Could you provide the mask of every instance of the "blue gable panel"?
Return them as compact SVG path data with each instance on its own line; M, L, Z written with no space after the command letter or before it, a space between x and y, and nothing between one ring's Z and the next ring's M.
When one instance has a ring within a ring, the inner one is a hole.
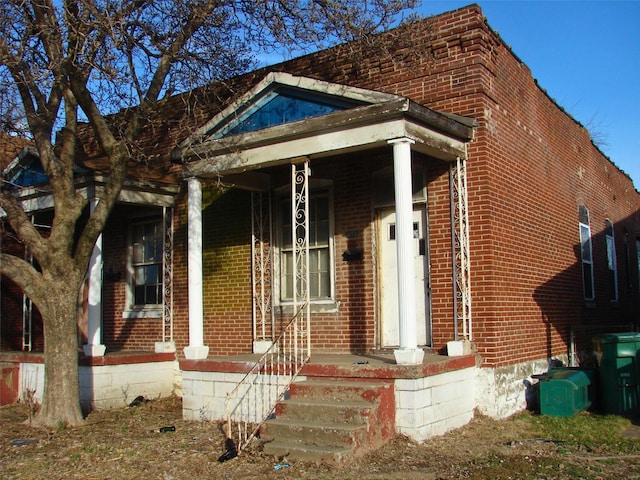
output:
M35 159L21 167L19 173L14 176L11 180L12 183L21 187L26 187L39 184L46 183L48 179L39 160L35 160Z
M339 98L319 96L287 89L279 89L268 94L229 123L213 137L220 138L224 136L250 132L305 119L329 114L359 105L354 102L349 102Z

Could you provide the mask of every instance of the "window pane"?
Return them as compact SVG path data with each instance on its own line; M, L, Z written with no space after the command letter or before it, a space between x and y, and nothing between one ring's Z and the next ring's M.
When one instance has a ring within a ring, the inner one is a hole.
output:
M143 262L144 255L144 251L143 247L141 243L135 243L133 246L132 259L133 263L139 263Z
M281 285L283 299L293 299L293 267L292 263L293 259L293 256L291 252L287 252L282 255L282 272L284 273L282 279L282 287Z
M146 282L146 271L144 267L136 267L134 271L134 284L137 285L144 285Z
M583 287L584 298L588 300L593 300L595 296L594 294L593 271L592 248L591 232L589 222L589 214L587 209L582 204L579 208L579 223L580 233L581 255L582 265Z
M581 239L581 250L582 260L589 262L591 261L591 249L590 228L584 225L580 225Z
M311 272L309 277L310 285L310 294L311 298L319 298L319 283L318 274L313 272Z
M606 235L613 237L614 236L614 232L613 225L611 221L607 219L606 221L605 219L605 231Z
M615 252L614 241L613 237L609 236L606 237L607 249L607 256L608 268L611 270L615 270Z
M579 209L579 221L584 224L589 224L589 215L588 211L586 207L580 204Z
M163 231L158 225L155 234L155 248L154 257L157 261L161 261L163 254L163 243L164 245Z
M155 284L159 283L160 278L159 277L159 265L155 264L146 267L146 282L144 283L151 284Z
M157 304L158 302L158 289L156 285L147 285L145 289L145 304Z
M310 251L310 293L313 298L326 298L330 296L329 260L329 254L328 249L318 249Z
M291 205L290 201L283 201L281 211L281 215L280 219L281 223L281 238L282 246L288 249L292 247L291 214Z
M329 206L329 198L326 192L311 194L309 205L309 277L309 293L312 299L329 298L331 293L331 282L329 258L330 217ZM293 299L294 277L294 271L291 235L291 201L284 196L280 203L280 229L281 237L280 264L281 268L280 277L280 291L282 300L289 300ZM298 227L297 232L298 237L302 237L305 233L303 227ZM298 294L301 294L302 284L298 283Z
M319 263L318 267L319 271L319 282L320 288L319 293L319 297L327 298L330 297L331 292L330 289L330 278L329 249L323 249L319 251Z
M136 286L134 290L134 304L137 305L144 305L144 286Z
M133 297L133 304L138 306L162 304L163 233L162 224L160 220L131 225L132 254L131 258L132 280L131 290Z
M314 246L324 246L328 245L329 235L329 224L328 220L316 223L316 227L315 238Z
M328 245L329 233L329 211L328 198L324 195L322 196L312 197L310 205L310 230L309 234L310 240L310 246L323 246Z
M235 134L260 130L269 127L318 116L324 115L345 109L346 105L327 102L325 99L307 98L288 93L279 92L236 125L227 131L230 134Z

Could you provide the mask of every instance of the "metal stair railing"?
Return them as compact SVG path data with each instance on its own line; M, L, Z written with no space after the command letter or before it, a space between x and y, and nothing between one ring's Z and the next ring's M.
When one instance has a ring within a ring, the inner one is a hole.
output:
M238 453L247 446L262 426L274 412L277 402L281 400L310 357L310 333L306 319L302 314L308 305L304 304L297 310L292 318L273 343L234 389L226 395L226 436L236 443Z

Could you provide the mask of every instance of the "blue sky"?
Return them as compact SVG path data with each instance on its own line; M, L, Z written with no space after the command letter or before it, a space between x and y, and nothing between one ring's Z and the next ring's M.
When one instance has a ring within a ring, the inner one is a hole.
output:
M436 1L424 0L419 12L423 16L433 15L474 3L480 5L491 27L499 33L503 40L530 69L534 77L553 99L578 121L604 137L606 144L599 147L617 166L632 178L636 189L640 191L640 1L602 1L536 0L508 1L504 0L470 1L446 0Z

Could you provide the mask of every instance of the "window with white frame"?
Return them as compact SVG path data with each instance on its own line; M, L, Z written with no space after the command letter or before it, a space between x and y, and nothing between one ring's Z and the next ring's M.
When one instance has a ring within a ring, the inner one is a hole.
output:
M132 223L130 227L130 254L129 258L130 266L130 306L134 309L161 305L163 301L162 292L163 274L163 228L161 219L155 218Z
M310 298L314 301L330 300L333 296L332 228L331 207L331 198L330 191L326 189L319 191L312 191L309 196L309 220L308 224L309 232L309 288ZM290 197L279 197L279 267L280 301L284 303L293 301L295 269L293 262L292 219L291 202Z
M594 300L595 296L593 262L591 233L589 219L589 213L586 207L582 205L579 208L579 221L580 237L581 255L583 286L584 300Z
M610 299L613 303L618 301L618 290L617 267L616 250L615 246L614 227L612 222L607 218L605 221L605 232L607 255L607 262L609 273Z

